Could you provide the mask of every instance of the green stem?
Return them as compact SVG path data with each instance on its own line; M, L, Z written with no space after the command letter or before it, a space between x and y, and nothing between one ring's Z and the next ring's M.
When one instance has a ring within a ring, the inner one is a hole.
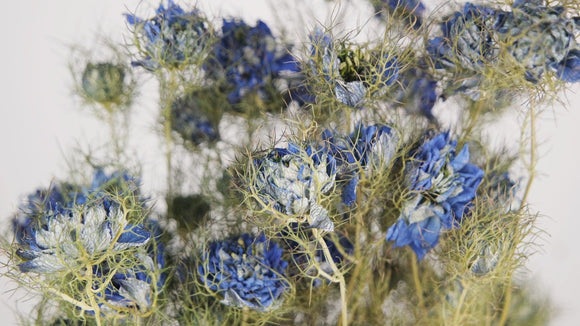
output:
M414 257L411 258L411 265L413 278L415 287L416 293L418 300L419 307L424 308L423 288L422 287L419 275L419 270L418 266L417 257L413 255Z
M348 325L348 309L346 293L346 283L343 275L339 269L334 261L330 252L321 234L321 230L315 229L313 231L316 240L320 245L323 251L326 262L329 264L333 272L334 279L339 285L340 292L341 298L341 325L344 326Z
M247 326L248 324L248 313L249 313L247 305L242 308L242 319L241 326Z
M122 151L123 153L121 142L118 135L117 131L117 127L115 121L115 112L112 107L110 103L104 104L107 114L107 123L109 124L110 132L115 154L115 158L119 163Z
M460 325L459 318L463 304L465 300L467 293L467 287L466 289L463 283L462 286L462 292L458 302L454 316L454 325Z
M524 209L531 189L531 186L534 180L535 176L536 148L537 146L535 128L536 130L535 121L536 117L533 103L532 102L529 109L530 119L530 153L528 171L530 175L522 199L520 209ZM498 325L503 326L507 321L508 316L510 308L512 295L512 277L510 274L509 277L508 282L505 287L504 300L502 311Z
M502 326L506 324L508 315L511 303L512 293L511 274L508 281L508 284L506 284L504 298L504 302L503 306L502 311L498 325Z
M170 215L172 211L172 200L174 196L173 176L172 157L172 143L173 145L171 117L172 106L175 98L176 84L175 78L176 78L174 71L169 70L169 80L166 80L166 76L162 75L160 77L160 98L162 105L162 113L164 121L164 131L166 151L166 168L167 176L166 180L167 184L166 202L167 206L167 211Z

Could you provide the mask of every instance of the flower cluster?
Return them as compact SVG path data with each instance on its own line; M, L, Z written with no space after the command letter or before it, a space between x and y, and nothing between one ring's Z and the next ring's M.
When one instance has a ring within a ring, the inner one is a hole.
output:
M239 236L211 243L208 249L203 255L202 263L198 268L201 280L212 291L224 296L224 304L240 307L246 306L258 310L265 310L273 306L287 287L284 274L288 263L281 259L283 252L277 244L267 240L263 234L255 237L245 233Z
M299 68L295 58L286 49L281 49L275 38L266 24L260 20L254 27L248 26L243 20L223 20L222 35L214 48L214 57L204 66L210 77L217 80L225 80L230 89L228 99L232 104L239 103L246 94L256 92L260 98L265 99L269 98L269 93L275 88L274 80L283 79L286 75L298 72Z
M457 12L445 19L441 26L443 36L430 39L427 50L434 62L436 68L451 71L463 76L459 79L459 85L454 85L454 91L466 92L477 99L478 93L471 90L480 84L485 69L496 64L499 60L500 50L506 43L509 54L523 67L525 80L536 83L541 79L544 71L550 70L556 73L557 77L566 82L575 82L580 80L579 66L580 62L580 50L575 39L578 31L577 23L578 19L568 17L563 7L546 7L543 0L532 1L516 1L510 11L466 3L462 12Z
M34 324L54 323L210 325L343 324L478 324L535 324L516 319L509 298L514 272L528 251L526 240L537 231L529 208L529 182L520 200L508 172L524 166L532 182L536 152L536 121L544 99L552 99L563 84L580 80L580 51L576 39L580 18L569 12L576 4L527 0L462 5L438 16L419 0L369 0L376 10L374 21L351 15L352 4L334 6L325 29L307 29L320 24L307 22L297 31L281 22L279 37L263 20L215 17L163 0L152 17L144 19L130 13L123 16L134 37L126 53L107 43L115 59L108 61L74 60L75 89L84 99L81 104L104 108L110 139L99 150L72 161L71 172L84 171L87 165L119 166L120 162L143 167L138 157L163 154L162 166L143 169L166 178L151 185L162 202L152 206L141 192L138 180L121 170L110 174L98 169L89 183L58 182L29 196L12 219L13 240L0 239L1 251L11 254L6 275L41 294ZM141 82L158 87L159 111L155 121L163 123L161 149L144 153L132 146L128 109ZM527 120L518 152L510 146L490 146L484 136L490 124L514 115L500 113L518 100ZM347 31L341 17L367 23ZM434 107L438 99L451 99L454 107ZM306 36L301 42L288 43L284 35ZM304 44L302 55L290 52Z
M250 186L263 204L291 217L300 218L305 214L309 214L308 221L311 227L333 231L334 225L328 216L327 210L319 204L320 197L330 191L335 184L336 170L336 160L323 148L319 148L309 145L302 147L289 142L287 149L281 148L275 148L263 157L255 159L253 163L258 172Z
M366 51L358 47L351 49L347 44L337 48L331 35L316 29L310 38L312 42L310 64L315 76L321 77L330 85L337 100L346 105L357 108L362 106L369 90L374 93L383 91L386 86L391 86L399 77L399 66L397 58L382 49L378 51Z
M174 68L192 63L202 53L208 42L210 33L208 24L205 18L196 10L189 12L185 11L171 0L168 0L167 7L161 4L156 11L156 15L149 19L142 19L132 14L125 14L128 23L134 26L135 30L137 45L144 58L133 62L133 66L141 66L152 71L161 68Z
M409 245L415 252L420 260L431 248L437 244L441 230L460 226L461 220L468 210L469 204L475 197L477 188L482 180L484 174L482 170L469 162L469 150L467 143L460 152L456 154L456 140L451 140L448 132L443 132L428 140L417 150L413 158L414 162L408 172L409 187L411 192L410 198L405 203L398 221L389 229L386 237L387 241L395 241L394 247Z

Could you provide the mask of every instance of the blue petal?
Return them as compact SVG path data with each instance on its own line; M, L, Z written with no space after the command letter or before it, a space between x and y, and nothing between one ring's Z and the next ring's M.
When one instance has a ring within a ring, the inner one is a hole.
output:
M557 74L558 78L564 81L569 82L576 82L580 81L580 50L574 49L568 52L568 54L565 59L561 61L558 65Z
M127 225L124 230L124 231L119 237L117 243L131 243L138 244L147 242L151 237L151 233L141 225Z

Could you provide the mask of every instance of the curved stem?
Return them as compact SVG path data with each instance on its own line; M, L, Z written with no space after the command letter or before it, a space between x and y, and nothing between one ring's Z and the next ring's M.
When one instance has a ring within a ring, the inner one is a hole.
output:
M537 147L535 127L535 121L536 117L533 103L532 102L529 109L530 119L530 143L529 164L527 168L529 173L529 178L521 201L520 210L524 209L528 197L531 189L531 186L534 180L535 176L536 148ZM504 300L502 311L498 325L503 326L507 321L511 303L512 293L512 276L509 274L508 282L505 287Z

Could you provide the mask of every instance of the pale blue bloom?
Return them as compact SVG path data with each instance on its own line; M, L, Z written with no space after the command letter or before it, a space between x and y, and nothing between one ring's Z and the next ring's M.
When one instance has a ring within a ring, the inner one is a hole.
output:
M202 282L211 290L223 296L222 303L233 306L240 307L246 306L258 310L265 310L276 305L279 298L288 286L285 278L285 270L288 264L282 257L283 251L277 244L266 239L262 233L258 238L245 233L239 236L211 243L207 251L202 254L202 264L197 268Z
M545 71L550 70L556 72L556 76L565 82L576 82L580 80L578 53L580 53L580 49L575 38L579 31L580 17L569 17L564 7L558 6L547 6L544 0L532 0L528 1L515 1L511 12L507 13L499 32L502 38L510 42L509 50L512 56L526 69L525 76L526 80L537 83Z
M133 179L127 175L118 173L108 176L101 170L96 171L91 187L84 187L66 184L58 185L31 195L13 220L14 230L18 244L17 255L25 261L19 264L21 271L26 272L31 271L45 273L49 273L74 267L79 263L78 259L87 255L96 256L106 251L118 252L131 247L143 246L151 239L151 233L142 225L135 225L126 220L126 210L116 202L113 195L105 191L111 190L120 191L130 189L134 186ZM132 189L129 195L135 195L139 191Z
M257 169L257 173L254 180L249 180L260 199L266 205L271 205L276 210L295 218L302 218L305 214L309 214L310 226L330 231L334 230L334 225L328 216L327 210L318 203L318 199L321 195L326 194L332 189L335 183L336 167L335 159L323 148L317 148L309 145L304 147L289 143L287 149L281 148L274 148L265 156L254 160L254 164Z

